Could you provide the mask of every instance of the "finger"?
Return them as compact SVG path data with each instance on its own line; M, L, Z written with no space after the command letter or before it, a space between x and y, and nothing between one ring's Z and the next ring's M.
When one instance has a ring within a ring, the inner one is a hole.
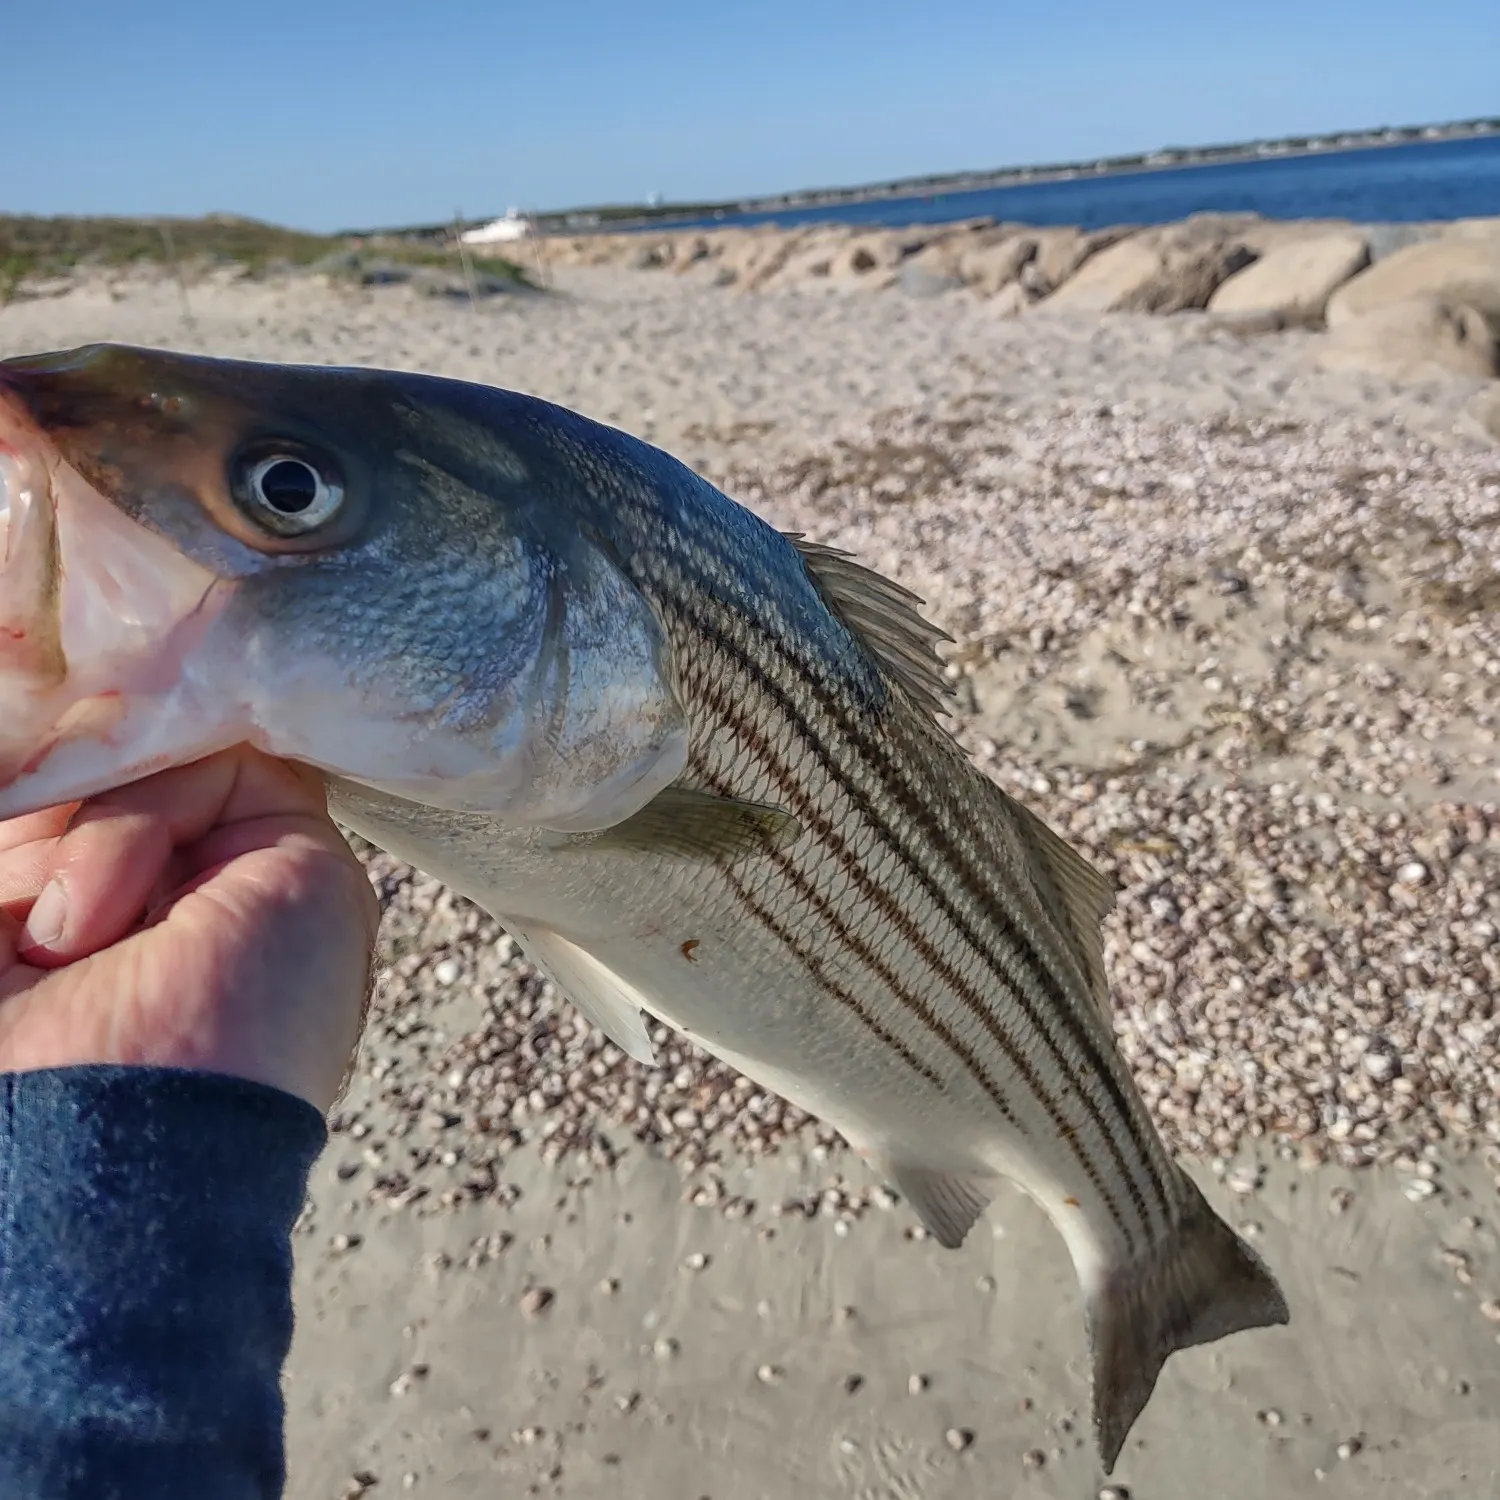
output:
M321 781L308 769L291 766L243 746L154 776L86 801L53 847L48 880L27 917L20 952L32 963L54 965L71 962L118 940L139 921L151 897L171 870L175 851L198 842L212 829L287 815L327 817Z
M80 804L72 802L0 822L0 853L42 840L55 838L61 835Z
M50 875L55 851L56 838L47 838L0 852L0 910L23 921Z

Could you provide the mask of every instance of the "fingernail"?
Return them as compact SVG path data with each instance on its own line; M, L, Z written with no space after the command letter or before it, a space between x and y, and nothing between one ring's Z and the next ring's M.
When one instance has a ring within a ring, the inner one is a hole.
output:
M62 936L67 916L67 898L65 888L60 880L54 879L43 890L35 902L27 919L20 946L24 949L51 946Z

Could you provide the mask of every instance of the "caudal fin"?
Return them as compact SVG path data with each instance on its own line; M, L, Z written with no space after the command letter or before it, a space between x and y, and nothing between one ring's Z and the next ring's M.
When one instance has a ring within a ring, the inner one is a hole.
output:
M1183 1175L1184 1205L1177 1232L1148 1253L1109 1275L1088 1300L1086 1310L1092 1361L1095 1434L1107 1473L1111 1471L1130 1430L1149 1399L1165 1361L1174 1351L1217 1340L1240 1331L1288 1323L1290 1313L1278 1284L1257 1255L1214 1213L1196 1186Z

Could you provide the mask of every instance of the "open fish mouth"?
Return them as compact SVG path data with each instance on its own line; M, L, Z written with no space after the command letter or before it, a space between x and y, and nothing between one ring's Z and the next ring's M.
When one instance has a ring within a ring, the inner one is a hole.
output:
M10 817L107 789L225 745L221 735L183 733L184 724L205 719L191 712L198 696L185 666L222 606L220 580L121 511L63 458L28 409L28 365L0 364L0 817Z

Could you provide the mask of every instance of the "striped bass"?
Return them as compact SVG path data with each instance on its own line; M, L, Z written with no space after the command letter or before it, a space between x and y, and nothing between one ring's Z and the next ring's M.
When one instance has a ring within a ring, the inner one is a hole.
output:
M1041 1205L1065 1241L1084 1293L1097 1445L1109 1469L1173 1351L1288 1320L1285 1298L1259 1257L1220 1220L1164 1147L1114 1042L1100 925L1114 898L1106 880L1032 812L979 773L942 725L941 641L911 594L840 552L777 531L661 451L539 399L417 374L252 364L96 345L0 364L0 480L5 496L6 560L0 578L0 817L72 799L242 741L319 767L343 823L488 909L574 1005L632 1058L651 1063L650 1015L838 1130L904 1197L941 1246L957 1247L1006 1178Z

